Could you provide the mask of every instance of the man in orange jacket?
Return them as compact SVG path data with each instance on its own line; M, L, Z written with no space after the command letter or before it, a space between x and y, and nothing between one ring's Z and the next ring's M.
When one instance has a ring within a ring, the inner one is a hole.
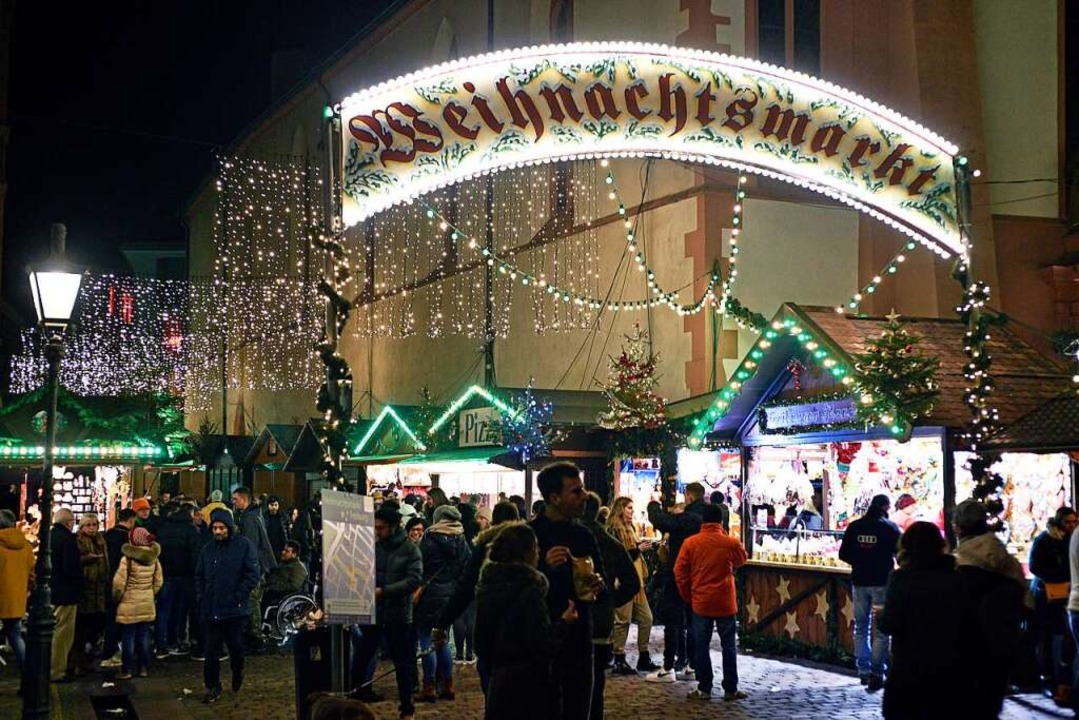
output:
M679 593L692 610L692 635L694 642L696 676L699 687L688 694L691 700L707 700L711 698L713 678L713 671L709 649L713 626L720 637L722 650L724 700L731 701L745 698L746 694L738 689L736 633L737 599L733 572L747 561L746 551L739 540L728 535L722 524L722 510L718 505L704 505L701 532L687 539L681 549L674 570Z

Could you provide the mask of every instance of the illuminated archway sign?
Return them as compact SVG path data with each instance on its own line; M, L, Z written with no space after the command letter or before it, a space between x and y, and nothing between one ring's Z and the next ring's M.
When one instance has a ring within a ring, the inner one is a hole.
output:
M816 78L749 59L656 45L621 43L582 43L502 51L440 65L356 93L342 102L343 221L348 227L392 206L469 177L531 163L602 156L655 156L732 166L806 187L844 202L904 232L944 257L965 252L957 218L956 147L922 126L870 100Z

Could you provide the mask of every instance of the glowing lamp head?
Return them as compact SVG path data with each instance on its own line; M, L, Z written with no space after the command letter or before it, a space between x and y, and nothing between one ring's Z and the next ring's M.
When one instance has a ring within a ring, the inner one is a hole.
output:
M66 259L64 252L66 237L66 229L63 224L57 223L52 226L51 237L52 249L49 259L38 266L29 268L29 279L35 307L39 322L46 327L55 328L61 332L68 326L72 317L82 278L82 273Z

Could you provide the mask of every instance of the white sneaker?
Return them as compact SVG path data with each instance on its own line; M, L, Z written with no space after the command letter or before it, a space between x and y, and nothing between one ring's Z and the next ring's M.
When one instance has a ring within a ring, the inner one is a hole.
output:
M661 669L645 676L645 681L652 683L675 683L677 680L675 671L672 669Z
M117 668L122 666L122 659L119 654L117 654L110 658L101 661L98 667L105 668Z
M687 667L681 673L677 673L677 680L685 682L688 681L696 681L695 669Z

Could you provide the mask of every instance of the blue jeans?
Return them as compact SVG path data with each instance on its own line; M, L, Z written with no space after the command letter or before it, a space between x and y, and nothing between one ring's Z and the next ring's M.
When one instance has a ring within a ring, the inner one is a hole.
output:
M433 650L432 633L432 628L423 628L418 631L418 636L422 659L423 679L425 683L429 683L444 679L453 679L453 665L454 659L448 642L443 644L441 648Z
M17 663L20 667L24 665L26 648L22 633L22 627L21 618L7 618L2 619L4 634L9 644L13 649Z
M1068 610L1067 615L1068 626L1077 648L1075 657L1072 662L1073 684L1073 688L1079 688L1079 612ZM1073 696L1072 703L1073 708L1079 708L1079 701Z
M126 673L135 673L141 670L148 670L151 640L151 622L142 622L140 623L122 625L122 670Z
M854 607L853 630L853 643L857 672L861 675L871 674L882 678L885 674L889 645L888 637L877 628L871 620L873 605L884 606L886 586L853 586L852 591ZM872 646L870 649L870 630L872 634Z
M184 638L184 629L188 610L185 589L182 584L186 578L166 578L157 597L157 613L155 624L156 648L159 653L171 647L176 647Z
M692 635L695 653L694 664L699 690L710 694L713 687L713 668L710 653L710 644L713 627L720 638L722 654L722 687L726 693L735 693L738 688L737 655L737 627L736 616L718 617L704 617L693 613L692 618Z

